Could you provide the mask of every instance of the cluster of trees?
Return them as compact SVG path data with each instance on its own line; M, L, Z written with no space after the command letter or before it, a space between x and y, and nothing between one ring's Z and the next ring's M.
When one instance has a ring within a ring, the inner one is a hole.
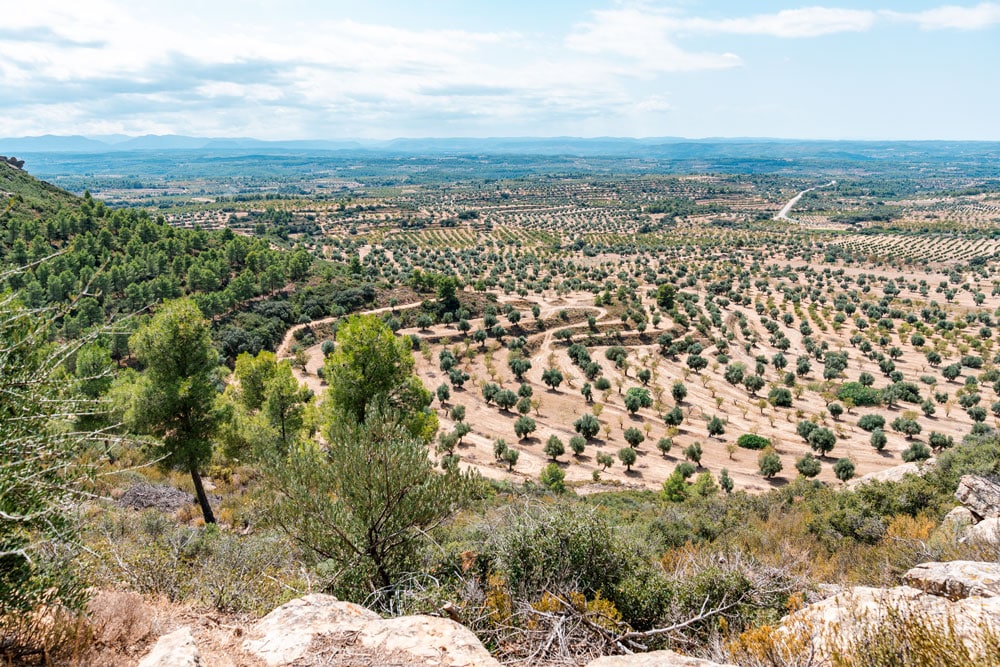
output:
M215 232L171 227L160 216L153 220L144 209L110 209L87 195L78 201L60 208L53 216L41 219L7 215L0 223L0 268L26 267L6 274L4 282L29 307L66 306L57 320L63 336L74 339L89 329L104 324L119 315L140 312L164 300L190 295L207 318L222 315L257 297L275 293L290 283L305 280L313 263L312 255L302 248L289 252L273 249L266 240L237 235L228 229ZM124 352L124 340L120 341L117 353Z

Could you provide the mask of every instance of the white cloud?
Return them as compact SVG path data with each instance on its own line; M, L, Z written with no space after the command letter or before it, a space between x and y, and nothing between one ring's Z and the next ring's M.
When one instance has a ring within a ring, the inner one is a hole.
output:
M804 38L870 30L888 21L905 21L925 29L974 29L1000 23L1000 4L987 2L968 7L944 6L914 14L811 6L740 17L708 18L645 4L618 4L587 14L564 34L414 28L353 20L316 3L307 18L282 5L289 0L245 3L238 0L179 0L161 4L112 0L32 0L6 6L0 32L0 124L3 134L145 132L260 136L264 138L307 136L391 136L404 133L453 132L492 134L523 131L563 134L598 123L613 127L616 119L646 114L655 119L673 108L661 92L673 73L723 71L743 66L743 57L724 47L729 35L749 35L779 38ZM676 107L681 110L689 101L677 96Z
M641 101L636 105L636 109L643 112L660 113L669 111L673 108L669 101L664 96L656 95L647 98Z
M883 13L890 18L917 23L924 30L954 29L963 30L971 30L984 29L1000 23L1000 4L988 2L984 2L972 7L968 7L949 5L914 13L904 13L887 11Z
M741 59L736 54L685 51L674 42L672 35L680 23L673 14L632 8L593 11L591 21L578 25L574 31L567 36L565 43L568 48L581 53L597 55L611 54L628 58L633 68L632 73L642 75L658 72L689 71L727 68L741 65Z
M696 18L680 20L680 27L687 30L749 35L763 35L787 38L798 38L813 37L845 32L860 32L869 30L876 23L877 15L874 11L819 7L782 10L773 14L761 14L748 17L714 20Z

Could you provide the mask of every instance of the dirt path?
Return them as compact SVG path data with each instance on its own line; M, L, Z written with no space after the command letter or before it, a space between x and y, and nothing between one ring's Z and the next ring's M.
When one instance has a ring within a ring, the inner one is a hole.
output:
M287 331L281 343L276 350L276 356L280 359L290 357L295 333L307 327L317 326L327 323L333 322L345 316L330 316L303 324L299 324L292 327ZM367 310L351 314L381 314L387 312L393 312L399 310L405 310L419 307L424 301L419 301L395 306L390 306Z
M832 179L832 181L824 185L812 187L800 192L787 202L773 219L776 220L784 220L790 222L801 223L801 221L788 217L788 214L801 198L805 194L811 191L836 185L836 181Z

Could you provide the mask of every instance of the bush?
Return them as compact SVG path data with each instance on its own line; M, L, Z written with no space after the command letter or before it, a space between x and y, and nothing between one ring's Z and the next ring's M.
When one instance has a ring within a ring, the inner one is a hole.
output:
M776 387L769 392L768 396L768 400L774 407L792 407L792 394L787 388L781 387Z
M540 483L545 487L556 493L563 493L566 489L564 481L565 479L565 472L561 469L557 463L550 463L542 469L540 476Z
M870 432L872 432L877 429L883 429L886 423L884 416L877 414L864 414L858 421L858 426L864 430Z
M756 434L747 433L739 436L736 444L742 448L752 450L762 450L771 445L770 439Z
M881 391L863 385L859 382L848 382L841 385L837 392L837 398L842 402L851 400L855 406L879 406L882 402Z
M481 554L488 561L491 571L503 576L510 591L519 598L536 599L545 590L578 590L590 597L599 591L617 605L619 587L625 579L642 569L648 555L635 540L617 525L611 513L573 503L541 504L529 501L522 503L512 503L500 510L500 521L484 523L480 529Z
M931 450L923 443L915 440L907 449L903 451L901 456L904 462L917 462L926 460L931 457Z
M295 596L294 589L305 585L301 578L302 563L290 541L272 532L243 535L210 527L203 529L181 525L156 510L148 510L139 515L129 511L106 515L89 532L88 540L96 545L83 565L95 585L109 588L123 586L147 596L162 596L172 601L190 603L228 613L265 613Z

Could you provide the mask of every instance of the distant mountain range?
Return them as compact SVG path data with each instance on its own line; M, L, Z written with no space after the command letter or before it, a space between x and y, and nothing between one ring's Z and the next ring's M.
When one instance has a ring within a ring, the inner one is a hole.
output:
M43 135L39 136L0 139L0 154L41 153L59 152L93 154L138 151L259 152L280 151L370 151L411 154L486 154L652 156L691 157L705 154L743 156L750 150L766 147L765 153L809 154L822 153L826 155L840 153L878 157L885 151L913 150L921 153L954 150L966 147L998 146L997 142L861 141L830 141L759 138L719 138L689 139L677 137L633 138L609 137L585 138L574 137L430 138L404 138L389 140L368 140L364 139L267 141L250 138L217 138L174 135L149 135L134 137L124 135L86 136Z
M82 153L97 153L139 151L194 150L251 150L264 149L293 150L339 150L364 148L364 144L356 141L265 141L249 138L205 138L176 135L148 135L133 137L122 135L107 135L98 137L47 135L0 139L0 152L13 153L65 152Z

